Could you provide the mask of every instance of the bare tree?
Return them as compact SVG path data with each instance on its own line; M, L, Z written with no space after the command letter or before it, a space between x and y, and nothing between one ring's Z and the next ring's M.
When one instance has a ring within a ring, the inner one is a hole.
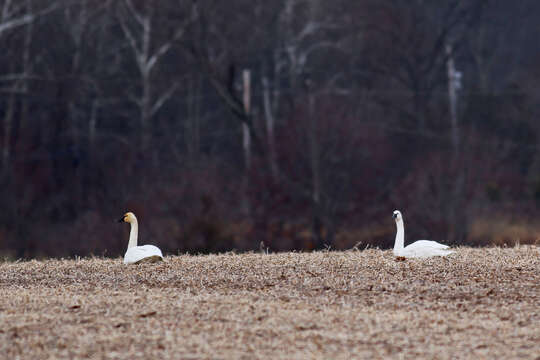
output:
M34 21L40 17L45 15L58 8L58 4L54 3L43 9L35 9L32 5L32 0L20 1L5 0L1 5L0 22L0 39L12 31L19 31L22 27L24 32L23 42L24 46L21 54L12 54L17 57L21 55L22 59L23 68L19 70L16 66L17 62L12 62L9 68L11 71L7 74L0 74L0 81L10 84L4 90L9 94L4 119L4 136L2 144L2 167L4 174L7 170L10 162L12 142L12 132L14 125L14 118L15 108L17 104L16 97L21 94L26 94L28 89L27 84L30 74L30 46L32 34L32 25ZM23 106L23 114L27 112L27 108Z
M340 41L330 40L327 33L340 30L339 22L329 16L330 6L319 1L287 0L273 8L276 21L272 24L275 38L270 44L271 62L266 58L261 60L262 68L259 85L254 91L259 91L265 122L261 132L261 127L253 123L254 118L246 112L234 83L238 81L235 75L235 63L227 64L225 59L234 58L230 53L233 46L221 47L208 41L209 36L197 40L191 48L204 73L230 110L242 124L243 129L248 130L256 152L264 158L268 166L267 170L274 180L289 188L294 194L312 202L313 214L313 232L317 238L317 247L321 247L325 240L321 238L327 217L323 206L321 175L323 169L319 166L321 153L319 146L317 118L315 111L315 102L319 92L316 87L322 87L326 92L335 90L336 73L329 73L326 79L316 75L317 54L336 53L340 55L346 53L345 42L347 35L341 35ZM288 126L286 118L299 106L298 98L309 99L309 108L313 111L307 112L310 122L305 130L309 139L306 151L310 156L309 162L311 169L310 182L293 181L293 177L281 170L278 161L278 150L275 138L276 126ZM310 91L306 91L305 80L312 75L319 83L310 87ZM199 31L203 33L214 32L219 39L223 34L209 24L207 29ZM213 18L209 8L204 18ZM226 76L224 69L230 70ZM254 34L258 34L256 26Z
M137 5L133 0L123 0L118 12L119 21L133 53L139 74L141 91L137 94L129 94L139 109L139 145L142 152L147 150L151 131L150 124L152 118L172 96L180 84L174 80L166 89L160 92L155 89L153 76L159 63L171 49L173 45L183 37L188 27L197 17L196 2L180 2L179 6L184 7L186 11L186 18L181 22L175 24L176 29L170 36L160 42L155 33L159 21L156 13L157 5L151 2L145 2Z
M429 118L432 105L436 99L437 91L446 84L446 44L452 43L456 52L462 43L462 39L467 35L471 25L478 17L486 2L485 0L465 1L445 1L444 6L419 2L411 4L406 4L399 1L392 1L384 3L374 2L367 10L372 13L366 29L370 34L370 42L365 49L370 56L364 64L369 71L392 83L393 98L391 93L381 92L382 96L381 105L394 110L401 117L407 119L408 126L424 131L428 129L428 124L437 124Z

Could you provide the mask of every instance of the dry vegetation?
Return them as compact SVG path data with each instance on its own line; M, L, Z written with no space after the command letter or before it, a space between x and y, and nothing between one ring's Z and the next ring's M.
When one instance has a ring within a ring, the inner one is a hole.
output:
M50 260L0 264L0 357L12 359L83 358L165 359L170 358L342 358L521 358L540 359L540 250L533 245L513 248L461 249L451 257L423 260L396 261L389 251L374 250L337 252L187 256L167 257L165 263L124 266L119 259Z

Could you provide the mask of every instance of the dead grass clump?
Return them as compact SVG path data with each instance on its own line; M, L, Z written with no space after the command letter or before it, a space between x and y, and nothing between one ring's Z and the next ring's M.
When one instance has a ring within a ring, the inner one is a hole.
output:
M74 358L157 359L206 358L348 359L353 358L522 358L536 359L540 351L540 252L537 247L521 246L515 248L457 249L457 253L444 258L396 261L389 251L374 250L337 252L187 256L167 257L163 263L124 266L120 259L55 260L0 263L0 357L8 359Z

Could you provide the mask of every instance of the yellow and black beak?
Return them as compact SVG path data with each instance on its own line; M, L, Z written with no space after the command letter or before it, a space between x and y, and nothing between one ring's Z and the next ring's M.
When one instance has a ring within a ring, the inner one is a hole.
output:
M119 222L124 222L125 216L124 216L117 221L118 222L121 223Z

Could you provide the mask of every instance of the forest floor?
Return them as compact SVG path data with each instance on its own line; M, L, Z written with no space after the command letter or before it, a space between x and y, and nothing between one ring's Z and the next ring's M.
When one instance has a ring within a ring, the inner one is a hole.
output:
M0 358L13 359L82 358L135 359L246 359L261 358L284 359L415 358L442 359L469 358L480 359L509 358L540 359L540 247L520 246L513 248L458 248L456 253L444 258L397 261L390 251L372 249L363 251L259 254L232 254L197 256L170 256L162 263L124 266L121 259L94 258L0 263Z

